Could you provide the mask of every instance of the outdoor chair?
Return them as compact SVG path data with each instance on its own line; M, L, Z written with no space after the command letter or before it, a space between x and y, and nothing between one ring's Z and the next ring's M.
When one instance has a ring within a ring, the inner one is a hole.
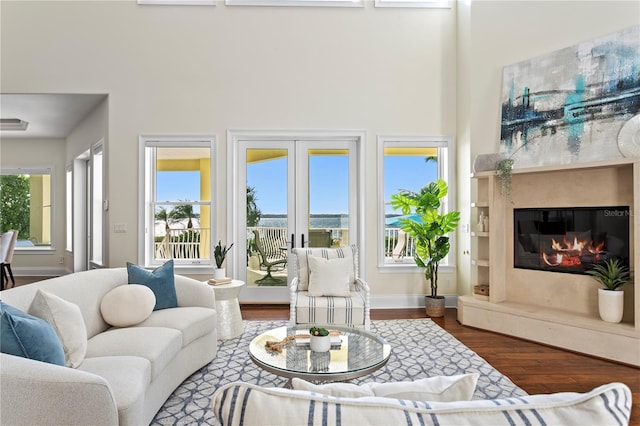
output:
M393 249L392 254L393 259L398 260L402 260L405 255L407 242L407 237L405 231L399 230L396 244Z
M266 285L286 285L286 279L271 276L275 267L276 270L285 269L287 262L287 255L286 239L279 229L262 228L253 230L255 241L255 246L258 251L261 267L265 267L266 275L262 278L255 281L259 286Z
M358 251L355 245L335 248L294 248L292 252L294 257L295 273L290 285L290 325L302 324L310 325L339 325L369 329L370 323L370 290L368 284L359 277L358 264Z
M15 280L12 271L11 264L18 235L18 230L10 230L0 236L0 258L1 262L0 269L0 284L2 289L8 288L9 277L13 286L15 287Z

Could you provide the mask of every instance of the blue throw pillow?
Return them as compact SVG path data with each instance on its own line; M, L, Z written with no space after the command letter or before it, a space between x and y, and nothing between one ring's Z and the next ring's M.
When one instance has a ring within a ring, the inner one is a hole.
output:
M0 352L44 362L65 366L65 354L61 343L51 324L44 320L30 315L12 306L0 301Z
M153 311L170 308L174 308L178 306L174 278L174 269L173 260L169 260L164 264L153 271L149 271L137 265L127 262L128 280L128 284L141 284L150 288L153 292L156 298L156 303Z

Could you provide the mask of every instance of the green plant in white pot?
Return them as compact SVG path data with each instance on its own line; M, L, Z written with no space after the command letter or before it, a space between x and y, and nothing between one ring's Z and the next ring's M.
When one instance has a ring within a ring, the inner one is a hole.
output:
M400 219L400 227L404 232L412 237L415 243L415 251L414 258L417 265L425 270L425 277L430 284L430 295L425 297L425 302L427 315L435 317L444 316L444 297L438 295L438 270L440 262L446 257L450 249L450 244L448 234L454 231L458 225L461 213L457 211L442 212L441 204L443 199L448 193L448 186L444 180L439 179L429 183L417 192L402 189L399 193L391 195L391 204L394 209L400 209L404 215L414 214L419 219L407 218Z
M226 245L223 246L220 240L216 246L215 245L214 252L214 256L216 267L214 270L214 279L222 279L226 277L226 272L223 266L227 254L233 246L233 243L227 247Z
M599 312L601 319L608 322L617 323L621 321L623 315L624 299L624 292L619 288L631 282L631 277L629 268L623 265L619 259L608 259L602 264L597 264L590 270L586 272L604 287L598 290L598 298Z

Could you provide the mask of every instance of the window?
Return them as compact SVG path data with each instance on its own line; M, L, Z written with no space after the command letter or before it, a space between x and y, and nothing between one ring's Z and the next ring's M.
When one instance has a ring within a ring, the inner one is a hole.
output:
M138 0L138 4L149 5L197 5L203 5L216 6L216 0Z
M309 6L332 7L364 7L364 0L226 0L225 3L228 6L233 6L237 5L244 6Z
M32 168L26 167L3 167L0 177L0 231L4 232L13 229L18 230L18 241L16 245L16 250L28 250L45 249L49 250L53 248L52 229L53 167L36 167Z
M375 7L397 7L420 8L452 8L452 1L448 0L375 0Z
M412 239L401 232L398 221L402 214L398 211L394 211L390 203L391 195L402 189L417 191L428 183L439 178L445 179L449 186L449 191L442 207L444 212L453 207L454 194L453 175L453 150L451 138L439 137L404 137L382 136L378 138L378 152L379 186L380 190L379 199L382 200L380 207L381 228L379 243L379 267L392 267L394 271L400 268L416 268L413 256L414 245ZM452 266L447 258L441 263L441 267ZM455 244L452 238L451 245Z
M212 169L213 137L172 137L167 136L151 137L144 136L140 138L142 151L140 158L145 163L140 166L144 173L142 185L144 196L144 204L141 209L144 213L144 223L141 228L144 253L140 253L144 264L149 266L161 264L173 258L176 266L205 266L213 268L212 257L212 226L214 222L212 204L214 186Z

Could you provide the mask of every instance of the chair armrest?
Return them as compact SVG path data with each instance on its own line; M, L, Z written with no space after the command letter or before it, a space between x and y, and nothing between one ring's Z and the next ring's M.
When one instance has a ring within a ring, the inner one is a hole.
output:
M367 294L370 293L370 288L367 282L359 278L356 278L354 283L356 292L357 291L363 291L367 293Z
M363 293L364 303L364 310L365 308L364 317L364 326L363 324L365 330L369 330L370 326L370 288L367 283L367 282L359 278L356 278L355 283L355 291Z
M293 294L297 292L298 291L299 279L298 277L294 277L291 281L290 285L289 283L290 294Z
M118 409L110 387L105 379L97 375L79 370L5 354L0 354L0 410L2 414L2 424L21 425L69 424L84 425L118 425Z
M296 275L291 281L289 285L290 295L290 324L295 326L296 322L296 307L299 279Z
M215 310L215 295L213 290L209 285L191 278L178 275L175 275L175 285L178 302L178 306L182 307L189 306L210 308Z

